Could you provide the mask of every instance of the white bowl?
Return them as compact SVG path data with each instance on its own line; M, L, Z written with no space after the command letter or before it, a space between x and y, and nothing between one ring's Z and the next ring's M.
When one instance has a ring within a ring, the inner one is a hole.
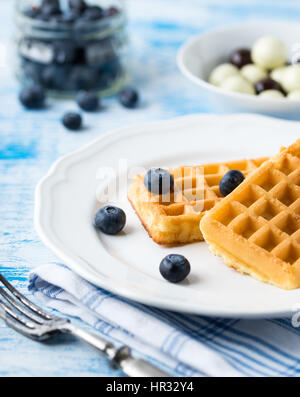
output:
M180 49L177 56L178 65L181 71L184 75L201 89L200 94L205 95L205 100L210 100L214 106L214 110L229 112L252 112L266 114L285 118L296 119L300 119L300 101L296 101L285 98L268 99L251 95L227 91L208 83L208 77L213 68L222 62L226 62L230 53L237 48L246 47L251 48L255 40L265 35L273 35L281 39L286 44L289 51L289 59L298 52L300 56L300 24L288 22L251 21L246 23L215 29L210 31L193 37L186 42Z

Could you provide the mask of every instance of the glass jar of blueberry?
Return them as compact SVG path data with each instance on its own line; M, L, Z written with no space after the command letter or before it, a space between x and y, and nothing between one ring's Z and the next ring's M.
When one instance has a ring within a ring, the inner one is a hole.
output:
M122 0L18 0L16 14L16 75L23 84L38 84L55 94L73 95L79 90L94 90L103 96L112 94L118 91L126 84L128 72L126 66L126 55L128 42L125 28L126 18Z

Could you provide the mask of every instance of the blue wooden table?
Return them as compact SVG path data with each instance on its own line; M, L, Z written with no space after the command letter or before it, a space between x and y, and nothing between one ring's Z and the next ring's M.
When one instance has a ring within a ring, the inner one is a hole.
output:
M19 87L12 74L12 56L10 52L13 29L13 1L0 1L0 61L6 53L5 62L0 64L0 251L0 271L27 295L27 275L30 268L55 259L52 253L43 246L33 226L34 192L35 185L57 158L85 144L108 130L121 126L152 120L165 119L184 114L200 112L214 112L199 95L198 89L185 80L178 71L175 59L177 49L189 36L216 26L254 18L283 19L298 20L300 9L299 0L231 0L130 0L128 4L132 50L131 63L134 85L140 90L143 105L137 110L131 111L123 109L113 98L105 99L102 112L85 115L86 130L81 133L69 133L61 126L60 119L65 109L77 109L73 102L49 101L49 108L45 111L25 111L18 102L17 95ZM63 338L54 343L39 344L18 335L0 322L0 376L113 376L122 374L109 369L107 361L85 345L75 339Z

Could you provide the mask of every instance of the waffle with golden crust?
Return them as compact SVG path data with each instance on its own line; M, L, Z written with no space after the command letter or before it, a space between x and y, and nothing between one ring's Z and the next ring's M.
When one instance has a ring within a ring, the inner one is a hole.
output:
M236 169L242 171L246 178L253 171L257 169L267 158L260 158L252 160L242 160L229 162L206 164L198 166L184 166L168 170L174 177L174 192L171 194L158 196L150 193L146 188L144 184L144 175L138 175L133 178L128 194L128 198L134 209L148 233L156 243L170 245L189 243L196 241L202 241L203 237L199 227L199 223L204 214L223 198L219 190L219 183L224 174L231 169Z
M200 227L204 237L212 252L222 257L227 265L264 282L286 289L300 288L300 138L296 143L285 149L263 164L257 169L230 194L221 201L208 213L201 220Z

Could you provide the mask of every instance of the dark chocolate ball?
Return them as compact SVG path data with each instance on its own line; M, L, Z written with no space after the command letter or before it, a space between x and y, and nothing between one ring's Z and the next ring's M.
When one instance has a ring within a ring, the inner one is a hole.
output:
M285 93L281 85L276 81L268 77L267 77L258 81L255 85L255 89L257 94L261 93L262 91L271 90L277 90L285 94Z
M245 48L241 48L234 51L230 54L229 61L239 69L243 67L244 65L252 63L251 56L251 52L250 50Z

